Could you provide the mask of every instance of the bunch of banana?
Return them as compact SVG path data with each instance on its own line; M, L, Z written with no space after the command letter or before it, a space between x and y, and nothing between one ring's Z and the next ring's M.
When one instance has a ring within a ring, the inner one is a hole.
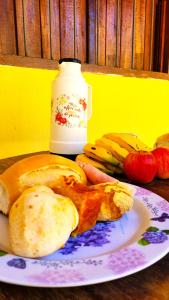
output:
M151 151L151 149L142 142L137 136L130 133L108 133L103 135L100 139L96 140L95 144L91 144L89 143L84 146L84 153L77 156L76 160L83 163L88 163L92 165L102 171L108 174L119 174L123 173L123 163L125 158L130 152L145 151Z

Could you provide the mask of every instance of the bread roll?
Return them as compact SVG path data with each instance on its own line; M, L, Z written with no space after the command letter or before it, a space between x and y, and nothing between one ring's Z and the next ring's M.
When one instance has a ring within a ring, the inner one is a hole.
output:
M41 184L46 185L52 187L52 184L61 176L66 176L73 175L78 182L86 183L86 177L84 171L78 165L76 162L60 156L49 154L42 154L38 155L35 155L21 160L17 162L10 167L6 170L0 176L0 209L4 214L8 214L13 203L20 195L25 189L32 186L36 184Z
M24 191L22 195L18 198L11 208L9 216L9 232L10 242L12 250L16 255L33 258L45 256L52 253L63 246L68 239L72 231L76 228L79 219L76 207L70 199L56 194L49 188L45 186L35 186Z

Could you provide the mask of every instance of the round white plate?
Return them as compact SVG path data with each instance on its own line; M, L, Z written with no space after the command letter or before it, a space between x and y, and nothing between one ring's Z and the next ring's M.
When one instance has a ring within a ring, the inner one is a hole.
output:
M113 222L99 222L93 229L82 234L75 238L70 238L64 248L49 256L39 259L30 259L0 252L0 281L27 286L46 287L69 287L99 283L123 277L132 274L149 266L156 262L169 252L169 203L159 196L145 189L134 186L137 190L133 209L122 217L120 220ZM7 234L7 219L0 214L0 224L2 231L0 239L0 248L8 247Z

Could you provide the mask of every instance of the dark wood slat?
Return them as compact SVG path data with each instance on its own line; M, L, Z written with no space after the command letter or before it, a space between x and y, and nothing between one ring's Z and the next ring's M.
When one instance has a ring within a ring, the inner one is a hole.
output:
M134 59L133 66L134 68L139 70L143 69L144 63L144 48L145 30L145 14L146 0L135 0L135 4L134 21L134 47L133 45L134 53Z
M98 65L105 65L106 59L106 42L105 44L106 36L106 1L104 0L98 0L97 15L98 19L97 20L98 31L97 34L98 34L97 38L98 56Z
M115 0L107 0L107 15L106 34L106 65L109 66L115 66L116 64L116 37L117 19L117 1Z
M155 22L155 34L154 47L153 64L153 69L154 71L158 71L159 69L159 61L160 45L160 32L161 16L161 1L157 0L155 2L155 15L156 13Z
M40 22L40 16L39 1L35 0L25 0L23 1L24 13L24 18L25 34L26 52L26 56L33 57L41 57L41 41Z
M166 23L167 13L167 0L163 0L162 2L161 13L161 23L160 36L161 38L160 47L161 45L160 50L160 55L159 60L160 60L159 64L160 62L160 67L159 71L162 72L163 72L164 64L164 57L165 41L166 28L167 22ZM169 20L168 21L169 23Z
M23 1L21 0L15 0L15 4L16 18L17 38L17 54L21 56L25 56L25 40L24 25L23 8Z
M123 0L121 2L121 10L122 8L121 17L121 40L120 59L120 67L125 68L130 68L132 67L132 63L133 35L133 0L127 0L129 1Z
M96 0L87 0L87 62L93 64L95 64L97 61L97 48L96 50L97 44L96 39L97 33L96 35L97 31L96 8Z
M60 18L61 38L61 57L73 57L75 56L74 41L74 34L75 30L74 25L74 1L72 0L66 1L68 0L61 0L60 3Z
M152 24L151 33L152 37L151 42L152 43L151 48L151 52L150 57L151 55L150 66L150 71L152 71L154 70L153 67L154 62L155 44L156 30L155 25L156 21L157 7L158 0L153 0L152 15Z
M116 66L119 67L120 67L120 61L121 45L121 24L122 8L122 0L117 0L117 14L116 16L117 20L117 24L116 39L117 39L116 44Z
M51 28L51 55L52 59L59 59L60 57L60 11L59 13L60 7L59 0L50 0L50 10Z
M167 1L166 14L166 20L165 35L165 39L164 54L164 63L163 70L161 71L168 73L169 75L169 1Z
M160 0L158 1L156 0L157 3L156 8L156 12L155 33L154 54L154 62L153 69L157 71L168 72L168 65L169 57L168 53L169 45L169 2L165 0Z
M144 70L151 70L153 57L152 56L152 48L154 37L154 32L153 28L154 20L154 0L147 0L146 6L145 25L145 34L144 53Z
M51 53L50 36L50 8L49 4L50 4L48 0L40 0L40 6L41 24L41 29L42 47L42 57L50 59L51 57Z
M82 63L86 62L86 0L75 0L75 57L80 59L82 62Z
M7 54L16 54L16 36L15 27L14 4L13 0L4 0L6 1L1 0L0 3L0 53Z
M91 72L101 74L116 74L131 77L152 78L162 79L165 80L169 80L169 75L165 73L156 72L152 72L135 70L118 68L118 67L105 66L101 66L90 64L86 64L82 65L82 71L85 72ZM0 64L5 65L19 66L26 67L45 69L49 69L54 70L58 68L58 61L39 58L22 57L15 55L4 55L0 54Z

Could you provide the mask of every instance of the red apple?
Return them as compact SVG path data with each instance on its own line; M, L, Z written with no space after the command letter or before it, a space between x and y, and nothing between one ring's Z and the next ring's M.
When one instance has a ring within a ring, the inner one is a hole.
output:
M148 183L152 181L156 175L157 171L157 165L156 160L154 156L151 152L141 151L137 152L133 152L128 154L124 161L124 171L127 177L133 181L135 182L142 183Z
M169 149L167 148L159 147L152 151L152 152L156 159L157 163L157 177L162 179L166 179L169 178Z

